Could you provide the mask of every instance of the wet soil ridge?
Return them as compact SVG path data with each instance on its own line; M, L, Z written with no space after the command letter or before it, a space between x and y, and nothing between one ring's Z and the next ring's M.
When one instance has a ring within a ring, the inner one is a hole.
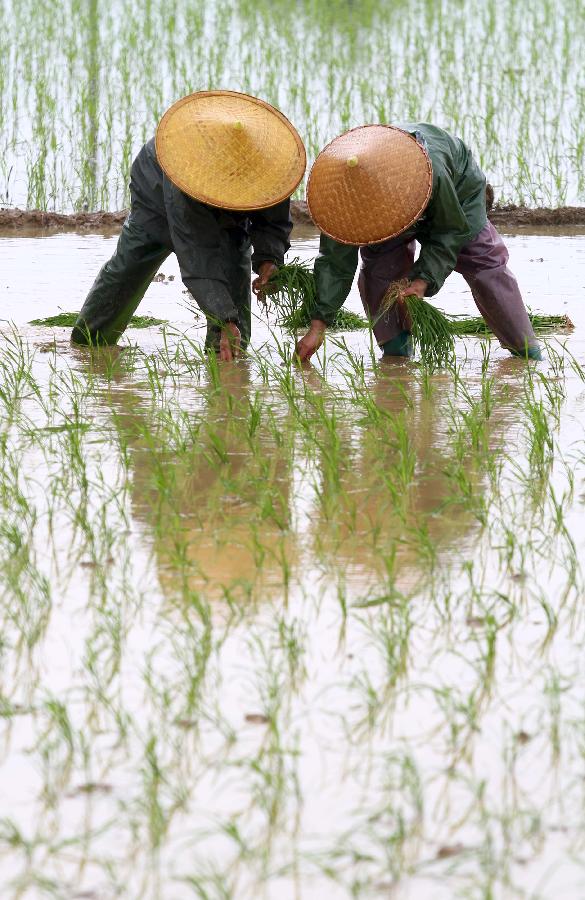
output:
M66 214L36 210L0 209L0 228L17 230L21 228L51 228L92 231L121 225L127 214L127 210L112 212L101 211ZM585 226L585 207L531 208L523 206L507 205L494 207L487 213L490 219L498 228L526 226ZM292 217L295 224L311 225L312 221L306 201L292 201Z
M554 208L531 208L523 206L509 205L497 205L488 210L488 218L498 227L513 227L526 225L535 226L564 226L585 225L585 207L574 207L570 206ZM306 201L292 201L292 217L296 224L311 224L312 222Z
M0 228L12 228L16 230L20 228L69 228L73 230L94 230L121 225L127 216L128 210L113 212L98 211L94 212L81 212L70 214L64 214L39 210L0 209Z

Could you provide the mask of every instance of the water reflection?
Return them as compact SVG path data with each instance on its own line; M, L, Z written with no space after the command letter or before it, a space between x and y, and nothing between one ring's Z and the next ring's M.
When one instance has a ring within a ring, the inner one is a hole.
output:
M271 406L267 415L262 414L263 397L251 380L249 364L245 360L221 370L221 388L204 378L195 393L183 384L181 399L194 405L172 421L178 407L171 405L169 417L152 408L152 400L124 370L124 354L115 367L107 399L119 443L128 448L133 513L137 520L149 527L163 591L205 590L214 595L245 594L287 583L289 571L298 566L298 537L291 525L291 496L294 461L289 440L293 430L288 409ZM94 354L91 365L104 365Z
M366 593L392 581L404 591L431 571L439 554L444 562L473 548L485 523L494 472L489 462L498 453L510 452L512 399L522 390L518 377L508 378L509 360L493 366L489 409L480 393L463 396L450 376L426 380L416 366L386 361L367 373L366 392L358 406L321 379L308 377L303 401L292 408L271 387L261 383L249 361L212 370L201 368L199 383L183 377L178 394L165 385L160 403L125 363L126 355L75 352L78 367L109 374L109 385L101 398L127 462L133 516L149 534L163 592L168 595L200 590L211 596L258 598L287 593L291 586L314 584L323 576L352 580L352 590ZM470 439L469 425L473 415L478 423L476 447Z

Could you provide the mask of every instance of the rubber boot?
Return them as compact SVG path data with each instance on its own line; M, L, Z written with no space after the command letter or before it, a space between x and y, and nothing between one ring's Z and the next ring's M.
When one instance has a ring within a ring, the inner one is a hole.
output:
M382 344L381 347L385 356L390 356L405 357L409 358L413 356L413 349L411 332L401 331L398 335Z
M511 354L516 357L538 361L542 361L543 359L542 351L540 345L536 344L537 345L528 346L524 351L514 350L510 350Z

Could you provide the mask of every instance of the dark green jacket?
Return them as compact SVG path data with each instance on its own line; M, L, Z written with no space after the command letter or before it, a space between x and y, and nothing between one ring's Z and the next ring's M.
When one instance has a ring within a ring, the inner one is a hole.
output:
M229 230L240 242L242 254L248 253L252 244L252 268L257 272L261 263L267 260L281 266L289 246L289 236L292 226L289 198L270 208L251 212L227 211L201 203L186 195L167 178L157 161L154 138L142 148L132 165L130 187L132 203L131 220L154 241L175 252L179 263L182 280L206 315L218 320L237 319L237 310L231 295L231 285L226 271L225 250L222 233Z
M427 297L436 294L455 267L458 254L463 246L480 232L487 222L485 199L485 178L465 144L442 129L427 123L399 125L415 137L428 153L432 162L433 178L431 198L421 218L409 229L400 236L400 241L416 239L421 244L421 252L409 275L410 279L421 278L428 282ZM317 304L313 315L330 325L349 293L358 263L358 247L339 243L328 237L321 235L319 255L315 263L315 274L317 289Z

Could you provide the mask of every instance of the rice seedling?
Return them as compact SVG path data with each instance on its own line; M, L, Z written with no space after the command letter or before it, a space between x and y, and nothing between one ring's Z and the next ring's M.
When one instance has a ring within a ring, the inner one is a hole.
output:
M536 334L545 337L553 333L566 332L570 333L575 327L568 315L541 314L529 312L529 318ZM476 317L459 314L451 314L445 317L448 319L450 328L455 336L487 336L492 333L482 317Z
M415 295L403 295L404 285L398 283L391 286L382 301L380 315L398 307L398 313L411 333L414 346L420 353L423 364L432 368L448 365L454 359L454 334L445 316L433 305Z
M285 329L291 331L309 327L316 304L316 287L312 270L309 265L296 258L280 267L270 282L270 298L275 308L277 325ZM332 331L354 331L369 327L368 320L348 310L342 308L328 328Z
M232 367L203 352L200 331L173 326L132 338L132 349L77 351L61 339L43 347L36 332L3 332L0 410L0 761L0 791L10 815L0 824L0 882L3 896L95 894L251 897L311 893L366 897L399 889L419 896L556 894L553 861L563 865L570 893L580 893L582 828L578 784L581 772L583 595L581 524L585 478L579 331L563 337L539 368L489 353L489 342L470 341L455 363L437 368L380 364L365 332L333 337L315 370L295 368L290 337L259 322L257 343Z
M36 326L51 327L63 327L72 328L75 324L79 315L78 312L63 312L56 315L38 319L31 320L28 324ZM166 320L160 319L150 316L132 316L127 327L136 328L145 328L167 324Z

